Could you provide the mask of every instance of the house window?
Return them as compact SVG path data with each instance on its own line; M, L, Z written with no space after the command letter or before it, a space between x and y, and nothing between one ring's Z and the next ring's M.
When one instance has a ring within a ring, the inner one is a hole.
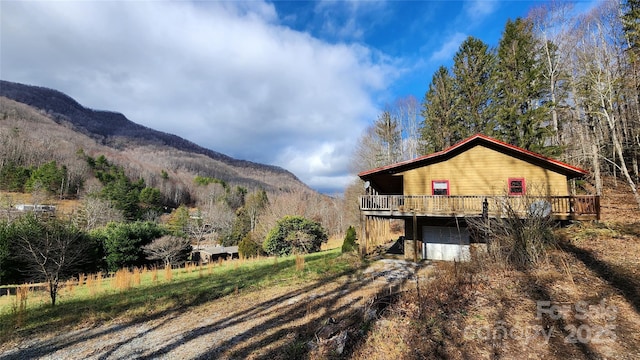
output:
M432 181L432 195L441 195L448 196L449 194L449 181L447 180L436 180Z
M526 190L525 185L525 179L523 178L509 178L508 181L509 191L509 195L524 195Z

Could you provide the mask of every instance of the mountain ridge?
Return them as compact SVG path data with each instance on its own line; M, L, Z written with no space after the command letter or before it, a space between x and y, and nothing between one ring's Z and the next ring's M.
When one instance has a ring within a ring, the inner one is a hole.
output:
M116 137L126 137L137 141L141 145L163 145L190 152L204 155L216 160L238 167L258 167L277 172L287 173L299 180L295 174L278 166L259 163L247 160L237 159L222 153L201 146L179 136L150 128L136 123L130 120L123 114L115 111L99 110L84 107L73 98L57 90L39 86L29 85L4 80L0 80L0 95L44 111L55 121L60 124L67 122L71 124L75 130L90 136L106 145L114 146L115 142L111 141Z
M178 166L198 175L207 175L225 180L238 179L240 184L248 184L252 187L262 187L276 191L291 188L311 189L290 171L277 166L259 163L247 160L236 159L220 152L205 148L178 136L153 129L133 122L120 113L112 111L96 110L84 107L73 98L55 89L0 80L0 96L25 105L37 110L57 124L89 137L98 144L121 152L135 149L147 153L156 151L167 153L176 150L190 155ZM200 167L193 155L205 156L213 161ZM175 164L177 159L171 159Z
M92 178L77 154L80 150L93 157L104 155L115 164L123 166L130 178L143 179L148 186L159 188L172 205L202 203L211 195L206 188L194 182L198 176L215 178L232 187L239 186L250 192L259 188L273 194L295 192L316 192L287 170L277 166L236 159L224 154L200 146L179 136L159 131L134 123L120 113L86 108L69 96L57 90L0 80L0 142L8 147L0 150L0 155L7 157L6 162L28 167L36 167L53 160L74 170L86 179ZM87 190L93 186L89 180Z

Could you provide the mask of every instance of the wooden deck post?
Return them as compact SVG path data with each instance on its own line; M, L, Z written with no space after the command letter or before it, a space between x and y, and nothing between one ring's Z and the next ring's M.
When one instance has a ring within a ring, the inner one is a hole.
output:
M361 221L361 237L360 235L361 243L359 249L361 256L365 256L366 255L367 233L367 220L368 216L362 214L360 219Z
M418 250L417 231L417 216L415 210L413 212L413 231L414 251L414 262L418 262Z
M484 227L482 236L484 241L486 242L489 236L489 206L488 199L485 197L482 204L482 219L484 223Z

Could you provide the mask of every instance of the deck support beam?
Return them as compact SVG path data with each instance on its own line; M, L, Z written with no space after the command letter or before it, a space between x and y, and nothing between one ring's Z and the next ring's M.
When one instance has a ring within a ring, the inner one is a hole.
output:
M413 213L413 236L412 234L414 245L414 262L418 263L418 252L417 225L417 216L415 210Z

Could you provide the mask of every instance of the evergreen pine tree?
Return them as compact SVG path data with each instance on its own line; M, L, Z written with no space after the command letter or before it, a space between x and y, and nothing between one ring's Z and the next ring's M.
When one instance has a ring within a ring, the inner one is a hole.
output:
M422 130L423 153L429 153L442 150L463 138L454 128L454 99L452 95L453 80L446 67L441 66L433 76L432 80L423 102L423 109L421 113L424 119Z
M637 60L637 58L640 54L640 0L626 0L622 7L624 12L622 16L623 29L631 50L635 58L631 60Z
M344 239L343 244L341 248L342 253L352 252L358 250L358 245L356 241L356 232L354 227L353 226L349 226Z
M547 87L541 72L541 63L536 55L538 48L532 29L531 23L521 18L514 21L508 21L498 47L498 56L495 80L496 88L495 103L496 119L498 123L497 137L506 142L526 149L544 154L548 153L547 140L553 136L553 131L550 125L550 116L549 105L544 101Z
M455 126L462 139L478 133L493 136L496 128L495 119L490 107L493 87L492 76L495 65L495 56L484 42L476 38L469 36L461 45L454 57L453 74L453 86L455 117L456 121Z

